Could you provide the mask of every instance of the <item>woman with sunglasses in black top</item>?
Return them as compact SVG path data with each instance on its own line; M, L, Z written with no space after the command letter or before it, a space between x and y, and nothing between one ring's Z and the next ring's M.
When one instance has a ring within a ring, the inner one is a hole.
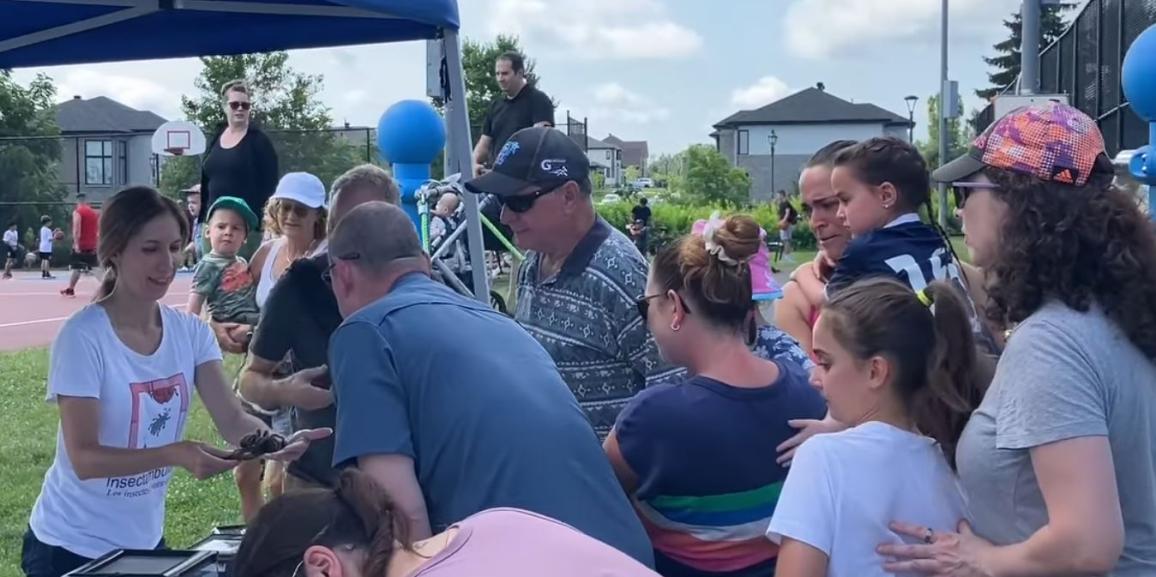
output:
M261 214L268 200L275 190L279 178L278 157L271 140L251 122L251 89L242 81L232 81L222 88L223 108L228 123L212 138L204 155L201 177L202 204L199 222L206 221L206 208L222 195L242 198L254 213ZM251 232L238 254L249 261L263 240L263 230L259 227ZM202 239L207 253L207 239Z

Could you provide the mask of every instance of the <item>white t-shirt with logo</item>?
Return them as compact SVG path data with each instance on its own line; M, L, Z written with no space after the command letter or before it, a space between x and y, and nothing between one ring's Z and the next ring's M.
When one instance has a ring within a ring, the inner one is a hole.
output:
M49 253L53 252L54 234L53 230L46 226L40 228L39 253Z
M805 543L828 555L827 577L895 577L883 569L885 558L876 552L877 546L884 543L913 543L917 542L891 531L888 525L893 521L912 523L939 531L955 531L959 521L967 518L967 510L956 478L935 441L881 422L869 422L841 432L814 436L803 443L793 459L766 535L779 545L784 537Z
M103 446L121 448L152 448L182 441L195 390L194 377L198 365L223 358L211 329L201 319L166 306L160 306L163 331L161 344L152 355L142 355L125 346L113 329L103 306L92 303L72 316L62 328L52 346L48 379L48 401L54 401L58 395L100 399L99 441ZM46 545L59 546L84 557L95 558L116 549L153 549L163 536L165 500L172 469L163 468L123 477L79 480L72 466L59 425L56 452L31 515L30 526L37 538Z

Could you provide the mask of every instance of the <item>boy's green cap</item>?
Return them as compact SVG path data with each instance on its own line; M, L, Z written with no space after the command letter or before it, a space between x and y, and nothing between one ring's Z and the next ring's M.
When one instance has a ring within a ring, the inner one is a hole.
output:
M207 214L207 219L211 219L214 211L220 208L224 208L232 210L241 215L250 230L256 229L258 224L258 217L249 207L245 201L239 198L230 196L222 196L215 200L210 207Z

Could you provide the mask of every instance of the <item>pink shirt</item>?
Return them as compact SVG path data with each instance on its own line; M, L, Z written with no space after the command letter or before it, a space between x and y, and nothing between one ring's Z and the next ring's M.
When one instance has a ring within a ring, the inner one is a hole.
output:
M447 577L489 575L501 575L505 577L539 577L543 575L554 577L658 577L657 573L625 554L558 521L524 510L508 508L496 508L480 512L454 525L458 532L444 549L409 577Z

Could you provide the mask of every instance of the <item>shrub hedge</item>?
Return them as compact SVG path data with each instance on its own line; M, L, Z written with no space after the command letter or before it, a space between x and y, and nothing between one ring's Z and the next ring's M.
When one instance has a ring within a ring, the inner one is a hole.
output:
M690 231L696 220L709 218L712 212L718 210L722 216L738 213L750 215L766 230L768 241L777 240L779 219L777 207L771 204L762 204L740 210L721 206L686 205L663 202L651 204L652 218L650 240L651 251L655 251ZM627 225L632 221L630 213L635 204L626 200L621 202L603 203L597 206L598 213L609 223L625 233ZM806 250L815 248L816 240L805 218L800 219L793 232L794 247Z

